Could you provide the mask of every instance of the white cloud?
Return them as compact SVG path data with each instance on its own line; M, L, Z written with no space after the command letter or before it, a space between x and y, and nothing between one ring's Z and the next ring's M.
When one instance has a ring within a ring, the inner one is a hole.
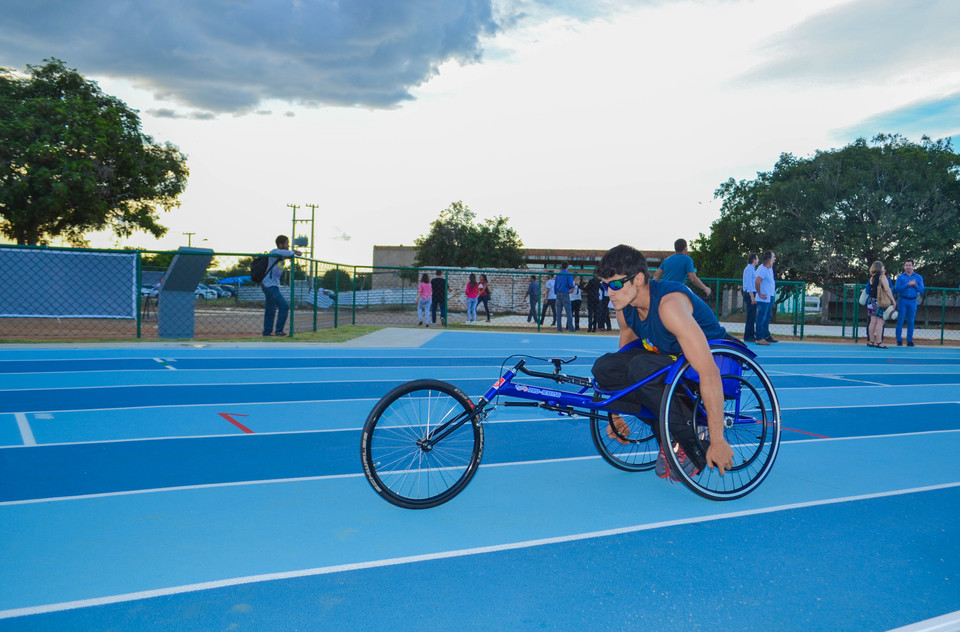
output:
M505 25L495 36L463 40L484 50L482 63L463 63L433 54L437 75L408 92L413 98L392 109L305 107L289 94L298 84L282 75L283 91L258 93L256 109L274 114L197 120L204 108L181 114L177 104L133 87L133 81L104 78L101 86L144 112L144 130L162 141L172 141L188 154L191 176L181 209L165 217L171 233L161 247L179 246L181 232L195 232L219 251L258 251L268 246L274 234L291 232L289 203L317 203L317 255L328 261L368 263L374 244L411 244L452 201L463 200L482 218L504 214L530 247L604 248L623 241L648 249L669 249L677 237L693 238L719 216L719 203L711 198L716 187L728 178L752 178L758 170L770 170L782 151L801 155L850 143L864 121L910 121L877 117L943 98L957 92L960 55L939 59L941 27L906 31L903 48L917 68L938 68L936 80L915 79L896 55L866 67L874 81L848 81L862 59L835 58L847 47L881 46L890 29L855 19L869 9L859 1L706 0L673 2L610 2L591 6L596 18L569 14L570 3L503 0L490 13ZM952 7L933 1L913 21L949 18ZM916 109L916 119L931 127L956 109ZM837 42L856 23L855 43ZM401 18L396 32L408 35L413 29ZM390 19L371 22L386 33ZM277 35L270 26L258 41Z

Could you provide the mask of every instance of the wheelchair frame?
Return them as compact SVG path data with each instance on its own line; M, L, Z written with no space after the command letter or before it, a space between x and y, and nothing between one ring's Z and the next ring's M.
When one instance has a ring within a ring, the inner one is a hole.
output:
M590 418L592 439L599 453L608 463L626 471L645 471L654 467L659 450L658 437L673 449L663 451L672 473L692 491L710 500L731 500L749 494L765 479L775 461L780 439L780 407L770 379L754 359L756 355L739 341L725 339L708 341L721 375L724 394L724 435L735 451L735 466L722 477L716 470L705 469L691 474L684 470L675 451L679 442L695 442L704 452L709 441L705 410L698 392L699 377L684 356L627 388L610 392L601 388L590 378L562 374L562 365L573 360L552 359L553 373L529 370L523 357L502 375L475 403L457 387L438 380L414 380L389 391L374 407L364 425L361 442L361 458L367 480L382 498L404 508L429 508L451 500L470 482L479 467L484 446L483 423L499 397L518 399L505 401L503 406L532 406L566 415ZM633 391L664 376L664 392L659 416L645 407L634 413L619 411L617 404ZM578 391L542 387L513 381L520 374L578 387ZM686 412L686 428L668 422L675 406ZM626 421L631 433L625 436L617 432L611 418L615 413ZM433 416L437 412L440 418L419 422L420 415Z

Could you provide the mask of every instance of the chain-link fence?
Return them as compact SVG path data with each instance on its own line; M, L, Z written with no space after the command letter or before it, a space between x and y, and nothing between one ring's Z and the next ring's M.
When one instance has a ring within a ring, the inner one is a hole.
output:
M194 248L167 252L2 246L0 250L0 340L216 339L239 340L260 338L264 325L264 292L249 279L251 262L259 253L215 253ZM416 327L421 323L442 327L556 331L555 303L546 290L556 271L539 269L501 270L351 266L299 258L285 264L279 291L291 307L285 331L290 335L345 325ZM812 335L859 339L866 324L865 311L857 301L862 284L824 288L820 296L807 296L805 283L778 281L770 332L777 337L799 339ZM960 290L930 287L918 305L915 340L941 343L960 340ZM570 269L579 285L572 297L574 327L582 331L616 331L616 317L589 269ZM702 279L713 291L705 299L729 332L741 336L746 318L739 279ZM489 298L477 300L475 320L467 314L472 305L465 292L471 274L489 288ZM432 288L430 301L418 299L418 285L425 274Z
M914 342L929 342L941 344L960 341L960 289L935 287L927 287L924 294L918 296L913 337ZM867 308L860 304L861 293L868 288L866 284L848 284L837 289L833 295L837 299L833 312L842 329L842 336L852 338L855 342L866 335L868 321ZM885 335L893 334L897 324L897 318L890 318L885 321ZM898 310L893 313L898 314L901 303L898 296ZM908 332L902 331L902 335L905 340ZM906 321L901 327L907 328Z

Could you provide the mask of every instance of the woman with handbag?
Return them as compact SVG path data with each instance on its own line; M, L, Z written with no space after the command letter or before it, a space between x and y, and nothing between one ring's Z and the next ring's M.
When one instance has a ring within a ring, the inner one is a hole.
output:
M890 284L886 276L884 263L875 260L870 268L871 276L868 285L867 311L869 320L868 327L868 339L867 346L877 348L888 348L883 344L884 314L886 310L892 311L896 309L896 304Z

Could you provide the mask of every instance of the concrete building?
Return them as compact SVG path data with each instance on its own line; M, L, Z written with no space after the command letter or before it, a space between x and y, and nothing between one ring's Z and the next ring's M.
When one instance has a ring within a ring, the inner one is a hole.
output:
M554 249L546 249L524 248L523 250L526 268L533 270L550 269L559 269L561 262L568 261L572 270L593 269L607 250ZM416 248L412 246L382 246L374 245L373 266L378 267L414 267ZM643 251L650 268L657 268L665 257L673 255L673 251L649 251Z

